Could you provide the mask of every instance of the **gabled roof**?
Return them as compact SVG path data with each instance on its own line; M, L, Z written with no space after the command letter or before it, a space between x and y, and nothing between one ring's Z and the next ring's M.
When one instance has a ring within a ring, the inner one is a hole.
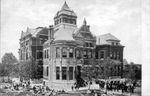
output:
M83 23L81 27L79 29L75 30L74 35L75 33L75 37L84 37L84 35L90 35L93 39L94 36L96 36L91 33L89 27L91 26L86 25L87 23L85 19L84 19Z
M59 30L55 32L54 37L54 41L59 40L68 40L72 41L73 40L74 41L73 35L73 31L76 29L64 28L60 28Z
M110 44L106 41L115 41L119 42L121 41L110 33L106 33L108 34L101 35L96 37L96 43L97 45Z
M30 34L32 35L36 30L37 29L33 29L28 27L27 28L26 32L23 32L22 30L21 37L22 38Z
M41 27L39 27L35 29L27 27L27 28L26 32L23 32L22 30L21 37L22 38L30 34L31 35L34 37L36 37L37 34L41 32L42 34L42 30L45 31L43 30L47 28ZM44 32L44 34L45 34L45 33Z
M77 34L81 31L83 31L90 32L86 24L87 24L85 18L81 27L79 29L75 30L74 34L76 35Z

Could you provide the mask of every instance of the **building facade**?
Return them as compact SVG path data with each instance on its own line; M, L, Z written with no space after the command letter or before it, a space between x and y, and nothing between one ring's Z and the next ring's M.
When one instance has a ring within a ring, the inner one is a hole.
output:
M97 60L104 60L108 57L115 60L122 62L123 58L123 48L125 47L120 44L120 40L115 37L111 34L106 34L98 37L94 36L90 30L90 26L86 24L88 23L86 22L85 18L81 27L77 28L77 17L74 11L70 9L66 3L67 2L65 2L60 11L57 12L54 18L54 25L49 26L49 40L44 43L43 47L43 63L44 61L43 70L43 75L46 86L47 84L50 88L59 90L66 89L71 89L71 87L74 86L75 81L76 83L77 78L80 78L81 74L82 67L88 65L92 64L92 61ZM116 70L119 69L119 71L113 76L121 76L120 72L122 67L121 64L119 66L115 66Z
M24 32L22 31L20 39L20 40L19 44L20 42L19 54L19 58L20 62L33 62L31 63L35 62L33 63L38 62L36 63L38 67L42 69L43 66L43 46L44 42L48 40L48 29L43 27L39 27L35 29L27 28L26 32ZM42 74L39 75L41 75L40 77L42 78ZM40 73L43 73L43 71L41 70L42 72ZM39 71L38 69L37 71Z
M71 10L65 2L63 6L60 11L57 12L54 18L54 26L50 26L49 31L49 39L48 41L44 43L43 56L44 56L43 61L44 62L43 69L44 69L43 73L44 80L46 85L53 89L61 89L59 90L66 89L71 89L72 85L73 87L75 82L76 82L76 78L80 77L81 66L83 65L83 58L86 59L90 59L93 57L95 57L95 52L94 50L96 46L96 37L92 35L92 34L90 31L90 27L91 26L87 25L86 20L84 20L82 26L79 28L78 29L76 24L77 22L77 17L75 13Z
M109 57L110 59L115 60L116 64L116 65L113 66L113 70L114 68L116 72L113 73L112 76L118 76L122 77L123 75L123 52L124 46L120 44L120 40L111 34L109 32L108 34L104 34L104 35L97 36L96 48L95 52L96 50L96 57L97 61L105 60Z
M117 70L113 76L122 76L123 60L123 52L124 46L120 45L120 40L111 34L110 33L95 37L90 30L90 26L89 26L84 18L83 23L78 29L77 26L77 16L74 11L70 9L66 2L65 2L61 9L58 11L54 17L54 25L50 25L49 28L38 27L38 28L30 30L28 27L26 32L22 32L20 40L20 50L19 48L20 61L26 61L31 59L37 61L41 61L41 65L43 66L43 78L44 84L48 86L53 89L60 90L65 89L63 90L71 89L71 88L77 80L77 79L81 77L82 69L82 67L93 64L93 62L97 62L106 60L109 56L109 58L114 60L120 62L120 64L114 67L116 71Z

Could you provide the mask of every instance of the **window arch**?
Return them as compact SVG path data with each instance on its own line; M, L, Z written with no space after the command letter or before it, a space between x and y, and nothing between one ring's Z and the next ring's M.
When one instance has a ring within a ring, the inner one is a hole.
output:
M62 49L62 57L67 57L67 48L65 47L63 48Z

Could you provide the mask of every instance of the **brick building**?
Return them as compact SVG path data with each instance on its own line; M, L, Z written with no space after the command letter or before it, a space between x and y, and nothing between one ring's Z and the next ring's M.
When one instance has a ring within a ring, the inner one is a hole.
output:
M70 89L74 84L76 80L76 74L78 78L79 77L81 72L80 71L83 64L83 58L88 59L89 57L89 59L95 56L95 52L94 50L96 46L96 37L92 35L92 34L90 31L90 27L91 26L87 25L86 20L84 20L82 26L79 28L78 29L76 23L77 17L73 10L71 10L65 2L63 6L60 11L57 12L54 18L54 26L50 26L49 31L49 40L43 44L44 48L43 50L44 56L43 60L44 64L43 66L44 70L44 74L43 75L46 85L49 85L50 88L57 89ZM75 73L77 69L79 73L75 74Z
M20 39L20 40L19 44L20 42L19 54L19 58L20 62L37 62L37 66L41 67L42 69L43 65L43 60L42 62L43 56L43 46L44 42L48 40L48 29L43 27L39 27L35 29L27 28L26 32L24 32L22 31ZM42 78L42 73L41 76Z
M120 40L111 34L109 32L108 34L104 34L104 35L97 36L96 49L96 59L99 60L104 60L108 58L109 57L111 59L115 60L116 62L120 62L120 64L114 66L114 67L116 71L113 75L112 73L112 76L121 76L122 78L123 73L122 75L123 71L123 52L124 46L120 44Z
M99 36L98 37L94 36L90 30L90 26L88 25L87 24L86 20L84 19L82 26L81 25L78 29L76 23L77 17L74 11L70 9L66 3L66 1L60 11L57 12L54 18L54 27L53 25L49 27L49 40L44 43L43 47L43 63L44 61L43 70L43 75L46 86L47 84L50 88L57 89L71 89L71 88L74 84L75 83L77 78L80 78L81 73L81 69L83 65L88 65L93 63L90 61L99 60L105 60L108 56L112 59L117 60L122 62L123 58L123 48L125 47L120 44L120 40L110 34L107 34ZM115 76L121 76L120 72L118 70L117 74L112 74ZM115 66L116 70L119 69L123 68L119 65L120 66Z
M123 54L123 48L125 47L120 44L120 40L111 34L106 34L99 36L94 36L90 30L90 26L89 26L84 18L83 23L78 29L77 26L77 16L74 11L70 9L66 2L65 2L61 9L58 11L54 17L54 25L50 25L49 28L38 27L38 28L30 30L28 27L26 32L22 32L20 42L20 47L19 52L21 61L28 60L27 58L31 58L31 56L35 60L41 61L41 64L43 64L43 79L46 85L53 89L70 89L81 75L81 71L82 67L88 65L92 64L93 61L102 61L108 58L109 57L114 60L122 63L118 66L115 66L115 69L120 71L112 75L117 76L122 76Z

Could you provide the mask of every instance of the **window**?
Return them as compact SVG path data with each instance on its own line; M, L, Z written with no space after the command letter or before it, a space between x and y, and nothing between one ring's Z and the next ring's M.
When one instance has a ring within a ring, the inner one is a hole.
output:
M26 43L27 46L29 44L29 40L27 40Z
M45 50L43 50L43 59L45 59Z
M80 59L80 51L78 50L76 50L76 58L79 59Z
M92 43L89 43L89 46L92 47L93 47Z
M87 51L85 49L84 54L84 58L87 59Z
M61 22L61 17L60 19L60 24Z
M114 59L116 59L116 52L112 53L114 54Z
M100 51L100 59L104 59L104 51Z
M60 67L56 67L56 80L59 80L60 78Z
M85 47L88 47L88 43L86 41L85 43Z
M44 53L40 52L39 53L39 59L42 59L43 57L42 53L43 54Z
M69 51L69 57L72 57L73 59L73 48L70 48Z
M67 68L66 67L62 67L62 80L66 80L67 78Z
M47 48L47 58L49 58L49 50Z
M69 80L73 80L73 67L69 67Z
M88 53L88 58L91 58L92 56L92 52L90 50Z
M28 60L28 47L26 50L26 60Z
M114 45L114 42L112 42L112 45Z
M97 57L99 57L99 53L100 52L96 51L96 59L100 59Z
M110 58L113 59L113 55L111 51L110 54Z
M115 44L118 46L118 43Z
M47 53L46 55L46 49L45 52L45 60L46 58Z
M60 56L60 48L56 48L56 57L59 58Z
M63 48L62 51L62 57L67 57L67 48Z
M70 23L73 24L73 20L71 18Z
M117 60L119 60L119 52L117 52Z
M49 72L49 67L47 65L47 72L46 76L50 75L48 74Z

